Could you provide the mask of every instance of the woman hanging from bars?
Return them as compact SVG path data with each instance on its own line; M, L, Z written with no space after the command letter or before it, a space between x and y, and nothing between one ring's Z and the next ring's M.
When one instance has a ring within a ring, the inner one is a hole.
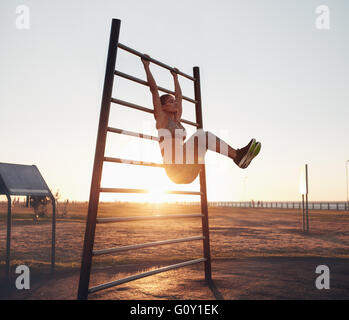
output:
M251 162L253 158L257 156L261 148L261 143L253 139L244 147L240 149L235 149L219 138L210 132L199 129L185 142L186 136L186 131L180 122L182 111L182 94L178 79L178 69L173 69L171 73L174 79L175 95L165 94L160 97L158 92L158 88L149 67L150 62L148 54L141 59L144 66L153 101L154 115L159 136L159 142L165 170L168 177L177 184L188 184L195 180L199 173L203 163L206 152L209 150L222 154L232 159L236 165L243 169L247 168Z

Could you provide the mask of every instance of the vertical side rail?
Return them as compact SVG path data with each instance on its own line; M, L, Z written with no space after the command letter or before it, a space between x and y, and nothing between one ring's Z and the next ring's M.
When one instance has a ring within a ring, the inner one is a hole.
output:
M202 167L200 171L200 180L201 202L201 210L203 215L202 220L202 224L203 234L205 238L203 241L203 247L205 260L205 277L206 281L211 281L212 278L211 273L211 262L210 247L209 228L208 213L207 198L206 181L205 164L202 164ZM197 102L195 107L196 109L196 122L199 124L198 128L201 129L203 128L202 110L201 99L200 76L199 67L193 67L193 75L195 79L194 86L195 99Z
M5 276L7 281L10 281L10 261L11 241L11 204L12 206L11 200L11 196L8 194L6 194L6 196L8 201L8 205L7 224L7 228L6 255L6 267Z
M100 183L102 175L103 161L105 150L108 123L109 119L110 108L115 68L120 27L120 19L113 19L111 29L105 77L99 123L99 124L94 163L91 185L87 219L81 267L78 294L78 299L87 299L88 295L88 290L92 260L92 255L94 240L97 214L99 199L99 193Z

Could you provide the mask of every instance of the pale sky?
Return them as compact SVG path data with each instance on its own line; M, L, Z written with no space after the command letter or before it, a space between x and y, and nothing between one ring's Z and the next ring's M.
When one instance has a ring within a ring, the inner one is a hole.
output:
M253 137L262 142L262 152L246 170L239 169L232 160L208 151L206 158L208 201L275 200L299 200L299 178L301 168L307 163L309 167L309 199L315 201L346 201L346 182L345 161L349 159L348 103L349 99L349 47L348 0L317 1L309 0L166 1L98 0L86 1L2 0L0 6L0 31L1 39L0 62L0 135L1 139L0 162L37 165L47 183L53 191L59 189L64 199L88 200L91 180L111 20L115 18L121 19L120 42L191 75L193 66L200 66L204 129L211 131L236 148L244 146ZM104 166L102 187L118 187L199 190L198 178L192 185L173 185L162 169L114 164ZM117 157L161 162L161 155L156 143L133 138L108 135L106 155ZM110 125L118 128L156 135L155 122L152 115L112 104ZM151 108L151 95L147 88L116 77L114 84L114 97ZM118 50L117 69L145 80L144 70L139 58ZM330 10L330 29L316 29L316 7L326 4ZM30 13L30 29L22 30L16 29L17 5L27 5ZM169 72L151 64L158 85L173 89L172 77ZM180 82L185 95L193 97L192 82L180 77ZM101 200L148 199L141 195L123 196L113 194ZM194 120L193 104L184 103L183 119ZM169 196L163 199L200 200L196 198ZM186 127L189 133L193 133L192 127Z

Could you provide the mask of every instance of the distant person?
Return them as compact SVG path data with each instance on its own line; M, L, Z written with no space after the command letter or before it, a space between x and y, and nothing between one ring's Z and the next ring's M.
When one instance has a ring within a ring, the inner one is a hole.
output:
M192 182L198 175L200 171L200 164L204 163L205 153L209 150L222 154L232 159L236 165L243 169L247 168L251 162L258 154L261 148L261 143L253 139L244 147L240 149L235 149L209 131L197 130L185 143L186 135L186 131L180 121L182 113L182 92L178 81L177 68L171 71L174 80L175 92L175 97L169 94L165 94L160 97L158 92L158 88L149 67L149 56L145 55L146 58L141 59L145 70L149 87L152 94L155 120L160 139L159 143L166 173L171 180L178 184L187 184ZM227 151L221 153L221 149ZM194 160L191 158L194 154ZM183 158L178 156L183 155Z

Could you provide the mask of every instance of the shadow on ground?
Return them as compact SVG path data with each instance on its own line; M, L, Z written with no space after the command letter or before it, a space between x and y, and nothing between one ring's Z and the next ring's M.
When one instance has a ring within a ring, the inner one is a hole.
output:
M160 299L170 300L197 299L201 300L268 299L349 299L349 259L306 257L271 257L266 258L253 258L216 260L212 262L213 282L205 283L203 265L198 265L170 271L141 279L89 295L89 299L139 300L143 299L147 300ZM79 275L76 271L74 274L57 274L53 279L48 276L32 278L31 289L19 291L12 287L9 292L2 289L1 299L76 299ZM107 269L96 270L91 280L91 286L127 276L138 271L143 271L151 269L158 266L144 266L139 270L134 266L120 267L114 275L115 270ZM318 265L327 265L330 270L330 290L318 290L315 285L316 276L315 270Z

